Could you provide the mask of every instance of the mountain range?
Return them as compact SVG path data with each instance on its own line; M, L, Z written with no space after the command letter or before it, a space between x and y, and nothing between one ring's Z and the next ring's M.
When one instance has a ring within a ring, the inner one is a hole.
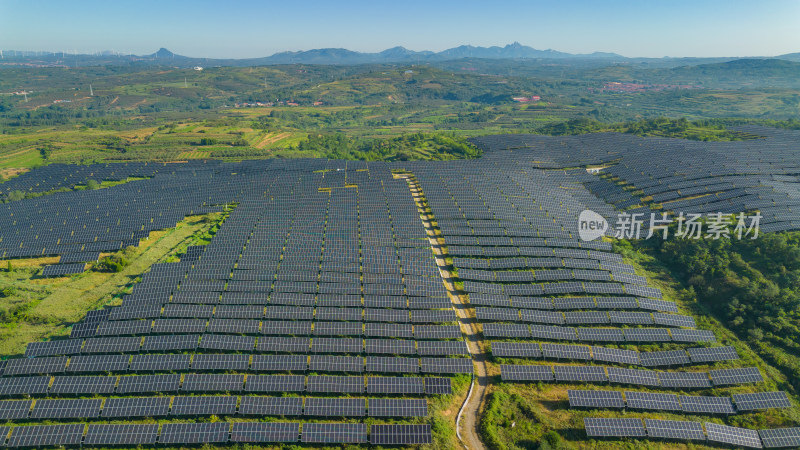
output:
M218 59L191 57L175 54L164 47L149 55L126 55L108 51L87 55L56 52L27 52L4 50L0 65L36 64L51 65L157 64L182 67L201 66L246 66L292 64L334 64L343 65L393 63L424 63L471 59L546 60L563 63L578 62L586 64L633 63L656 66L692 65L735 60L735 57L689 58L630 58L614 53L597 52L586 54L571 54L550 49L540 50L516 42L502 47L498 46L485 47L464 45L438 52L426 51L415 51L399 46L375 53L360 52L339 48L326 48L303 51L287 51L260 58L230 59ZM800 61L800 52L773 57L777 59Z

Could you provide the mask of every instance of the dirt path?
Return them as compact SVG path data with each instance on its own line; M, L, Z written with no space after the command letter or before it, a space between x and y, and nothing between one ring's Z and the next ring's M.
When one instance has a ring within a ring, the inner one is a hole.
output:
M466 294L456 288L450 271L445 259L447 255L444 240L431 223L433 218L426 210L427 206L424 194L414 178L407 176L400 176L406 179L413 197L417 205L432 247L445 286L459 320L462 333L466 336L468 348L473 361L474 371L474 379L467 398L460 412L456 423L458 436L464 446L469 450L482 450L486 448L481 441L478 432L480 414L484 406L486 390L489 380L486 362L487 358L486 347L473 311L469 308Z

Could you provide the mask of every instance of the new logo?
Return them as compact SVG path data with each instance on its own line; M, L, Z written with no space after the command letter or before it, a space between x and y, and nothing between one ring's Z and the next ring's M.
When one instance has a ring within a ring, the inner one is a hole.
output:
M604 235L609 225L605 218L591 210L583 210L579 216L579 225L578 230L581 240L589 242L596 239Z

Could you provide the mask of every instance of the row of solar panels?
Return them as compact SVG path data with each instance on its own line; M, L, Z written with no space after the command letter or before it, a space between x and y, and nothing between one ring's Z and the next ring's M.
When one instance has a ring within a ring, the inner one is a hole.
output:
M529 284L505 284L469 281L463 281L465 292L472 293L517 296L555 295L570 294L581 294L585 293L592 294L629 295L662 299L662 293L658 289L649 287L629 284L594 282L580 282L576 281Z
M253 355L248 368L243 365L249 361L243 358L240 370L279 372L287 371L298 372L313 371L332 372L419 373L472 373L473 369L471 360L467 358L431 357L418 358L375 356L281 355ZM126 357L124 363L119 364L121 370L140 371L158 372L171 371L188 371L192 354L175 354L157 355L135 355L128 366ZM14 376L63 373L67 371L68 357L46 357L10 360L3 371L1 380ZM234 361L225 361L233 369ZM222 370L220 367L212 370Z
M278 293L234 292L194 292L189 294L177 293L172 295L159 293L146 294L134 293L123 298L123 306L137 305L197 304L223 306L218 310L220 317L224 308L234 305L262 306L302 306L311 307L315 305L319 307L362 307L368 309L386 308L405 309L435 309L448 308L452 305L447 297L421 297L398 295L363 295L330 294ZM237 314L232 309L230 314Z
M754 367L712 370L708 372L663 372L647 370L597 366L555 365L501 365L501 379L505 382L552 381L563 382L613 383L666 388L706 388L763 382L764 380L758 368Z
M642 352L630 350L593 346L562 344L510 342L491 342L491 354L496 357L525 358L540 358L582 360L592 360L600 362L612 362L650 367L696 364L704 364L722 361L738 360L739 356L733 346L720 347L704 347L675 350Z
M471 305L493 307L511 307L523 309L544 310L574 310L578 309L589 310L635 310L639 309L649 311L679 313L677 306L674 302L645 298L613 296L605 297L601 296L593 297L535 297L529 296L525 297L491 294L483 294L475 293L469 295L469 301Z
M459 268L458 273L458 279L465 280L500 283L526 283L575 280L596 281L613 281L646 286L647 281L644 277L628 273L613 271L581 269L547 269L503 271L482 270Z
M777 408L790 408L791 404L786 393L782 391L739 394L735 394L731 397L697 396L690 396L660 393L625 391L623 396L623 392L615 391L581 390L568 390L568 399L571 408L636 409L671 412L679 412L697 414L733 414L757 410Z
M250 393L289 392L327 393L350 393L427 395L452 393L450 378L426 377L320 376L286 375L208 375L192 374L183 376L176 374L142 375L129 377L105 376L40 376L5 379L0 379L0 396L41 395L59 396L58 395L132 394L187 391L212 392L215 386L229 390L241 390Z
M408 445L428 444L432 442L431 425L374 424L369 426L357 423L303 423L263 422L217 422L213 423L105 424L35 425L30 426L0 427L0 444L9 447L110 446L128 446L166 444L173 446L236 443L243 444L276 443L334 444Z
M710 330L695 330L671 328L580 328L544 325L511 324L495 323L482 323L483 335L488 338L535 338L551 340L583 341L592 342L682 342L686 343L709 342L715 342L716 338Z
M175 416L229 416L234 415L255 416L303 416L346 417L425 417L428 413L427 401L423 399L292 397L226 396L186 396L139 398L139 408L128 407L128 399L120 398L96 399L61 399L11 400L0 401L0 420L47 420Z
M416 338L421 339L457 339L462 337L458 325L413 325L409 323L359 322L320 322L300 321L285 317L283 321L260 321L260 333L266 336L291 335L298 336L350 336ZM70 337L76 339L96 336L184 334L199 334L208 331L210 327L206 319L156 319L155 321L145 320L114 320L107 322L83 322L73 326ZM248 322L253 319L240 318L241 325L232 329L225 324L215 324L215 333L205 333L209 336L221 334L255 334L256 324ZM76 344L36 344L37 352L52 348L56 351L62 351L60 346L64 345L68 349L82 348ZM136 312L131 312L125 316L133 316Z
M754 430L717 424L709 422L677 421L670 420L644 419L644 424L640 418L584 418L584 426L588 437L633 438L644 438L667 439L685 441L704 441L710 444L725 444L739 447L756 448L784 448L800 446L800 428L783 428Z
M223 305L214 307L209 305L166 304L160 313L161 317L184 318L207 318L224 319L228 318L243 319L258 319L265 318L270 319L315 320L319 322L330 321L353 321L416 323L431 323L452 322L456 320L455 314L451 308L451 303L444 298L431 301L421 301L421 306L432 306L445 308L444 310L367 308L350 307L308 306L233 306ZM156 307L150 307L141 309L149 316L155 315ZM109 320L115 320L115 315L112 310ZM663 322L680 319L668 317Z
M675 314L619 311L554 311L487 307L475 307L476 319L481 321L500 322L518 322L539 323L559 325L567 324L582 325L595 324L600 325L613 324L636 325L659 325L669 327L675 327L696 328L694 317Z
M311 339L304 337L261 337L255 350L262 352L307 354L312 353L386 354L430 356L466 354L466 347L461 341L417 341L405 339L319 338ZM77 355L80 351L81 340L73 340L47 341L58 342L60 345L42 345L46 342L28 344L25 356L30 357ZM188 351L198 349L196 342L200 335L171 335L163 337L164 345L158 347L150 346L145 351ZM70 362L69 367L91 356L75 356ZM216 355L198 354L194 358L195 363ZM131 353L117 342L114 349L121 351L108 353ZM251 358L247 355L236 355L246 360ZM61 345L61 342L75 343L75 345ZM125 360L130 358L125 356Z

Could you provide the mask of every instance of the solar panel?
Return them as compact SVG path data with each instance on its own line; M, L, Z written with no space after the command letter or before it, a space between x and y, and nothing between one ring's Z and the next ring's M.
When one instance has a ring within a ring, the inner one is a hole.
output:
M757 431L705 422L705 427L707 431L708 441L752 448L763 448L759 435Z
M734 394L732 397L738 411L747 411L763 409L780 408L787 408L792 407L786 393L782 391L766 392L739 394Z
M12 400L10 401L0 401L0 419L5 421L10 420L24 419L28 417L32 406L32 400ZM5 435L0 434L0 441L4 441Z
M113 392L117 381L117 377L107 376L55 376L49 392L51 394L108 394Z
M691 361L685 350L674 350L670 351L662 351L640 352L639 357L641 365L647 367L682 365L690 364Z
M626 341L633 342L670 342L672 339L667 329L649 328L629 328L623 330Z
M94 372L115 372L124 371L128 369L129 362L131 357L127 355L92 355L90 356L74 356L70 358L66 371L69 372L89 373Z
M705 441L706 436L701 423L697 422L668 420L644 419L648 437L668 439Z
M199 415L228 415L235 414L238 398L234 396L199 396L195 397L179 396L174 397L170 413L172 415L201 416Z
M726 347L693 348L687 349L691 362L695 364L740 359L734 347L730 346Z
M311 355L308 367L310 371L339 372L364 372L364 357L337 356L317 355Z
M245 391L250 392L299 392L305 390L305 377L300 375L248 375L245 384Z
M99 416L102 399L43 399L37 401L31 413L30 417L34 419L63 419L86 418L95 418Z
M462 334L459 325L414 325L414 336L418 339L462 339Z
M213 371L234 370L241 371L245 371L249 368L250 356L245 354L195 354L192 359L192 370Z
M50 377L46 375L41 376L18 378L0 378L0 395L5 396L28 394L26 395L43 394L47 393L47 390L50 385Z
M501 365L501 377L502 381L550 381L554 380L553 368L549 366L528 365L524 366L516 365Z
M735 414L736 412L730 398L726 397L698 396L681 396L680 401L684 412L691 413L720 414Z
M621 409L625 407L625 403L622 394L616 391L575 390L568 390L568 397L570 408L610 408Z
M594 346L591 347L592 353L592 358L596 361L620 363L621 364L639 364L639 352L631 350L617 349L604 347Z
M300 434L300 423L291 423L271 422L267 423L259 422L236 422L233 425L230 437L231 442L252 443L266 443L285 442L289 443L298 441Z
M431 426L427 424L421 424L417 425L372 425L370 428L370 442L374 445L409 445L432 444L432 437Z
M592 360L590 347L581 345L576 345L554 344L544 343L542 346L542 353L545 358L565 359L584 360Z
M557 365L553 367L555 374L555 378L557 381L568 382L574 381L585 382L603 382L609 380L603 367L585 366L563 366Z
M101 417L110 418L140 417L151 417L166 416L169 412L171 397L140 397L110 398L106 399L101 413Z
M375 398L370 398L368 401L368 412L370 417L426 417L428 412L427 405L427 400L423 399L397 399Z
M366 372L373 372L396 373L416 373L420 370L419 361L415 358L393 357L388 357L368 356L366 360Z
M577 328L578 340L593 342L621 342L625 340L622 329L610 328Z
M173 392L179 390L180 380L180 375L176 374L168 375L149 375L127 376L121 376L116 390L116 394L137 393Z
M627 407L633 409L657 410L668 411L682 411L677 395L671 394L657 393L626 391L625 396Z
M159 425L157 424L90 424L83 442L84 445L107 445L111 446L116 445L152 445L156 443Z
M253 355L251 367L253 371L306 371L308 368L308 358L304 355Z
M577 334L575 328L540 325L531 325L530 330L530 334L535 338L554 340L577 340ZM487 323L484 327L484 333L486 328ZM510 337L519 337L517 336L507 336ZM528 336L520 336L524 338Z
M185 374L180 390L190 392L237 392L243 390L244 379L244 375L226 374Z
M649 386L659 386L660 384L658 373L653 371L610 367L608 368L609 382L616 383Z
M422 378L414 377L368 377L366 391L370 394L422 394L425 390ZM448 383L449 386L449 379L447 379Z
M229 435L230 424L226 422L217 422L215 423L166 423L162 425L161 431L158 439L159 444L178 444L183 445L194 444L217 443L223 443L228 441Z
M473 373L473 364L471 359L463 358L421 358L421 371L424 373L452 373Z
M419 341L417 344L417 352L422 356L432 356L445 355L449 356L466 355L468 354L466 344L462 341Z
M359 376L308 376L307 391L319 393L363 393L365 389L364 378Z
M518 324L488 323L484 323L483 326L483 335L489 338L515 338L530 337L531 335L530 329L528 325Z
M366 424L354 423L303 423L302 428L301 442L306 443L367 443L367 428Z
M346 417L362 417L366 415L366 401L362 398L320 398L310 397L305 399L304 414L307 416Z
M721 386L738 384L763 382L764 381L758 368L754 367L749 367L745 368L741 368L714 370L710 371L710 375L714 386Z
M265 397L243 396L240 403L238 413L242 415L275 416L299 416L303 414L303 399L300 397Z
M642 437L646 436L645 429L642 423L641 419L625 418L584 418L584 424L586 432L589 437Z
M762 429L758 431L762 442L765 448L800 447L800 427L792 427L790 428Z
M425 393L429 395L447 395L452 394L452 390L451 381L449 378L427 377L423 380L425 380Z
M658 375L661 381L661 386L667 388L711 388L711 382L707 372L662 372Z
M85 426L84 424L69 424L65 425L43 425L21 426L14 427L7 443L8 447L32 447L55 446L79 445L83 437Z
M311 353L351 353L358 354L363 352L364 346L362 338L330 338L314 337L311 342Z
M541 349L538 343L527 343L505 342L491 342L491 351L493 356L498 357L536 358L542 357Z

